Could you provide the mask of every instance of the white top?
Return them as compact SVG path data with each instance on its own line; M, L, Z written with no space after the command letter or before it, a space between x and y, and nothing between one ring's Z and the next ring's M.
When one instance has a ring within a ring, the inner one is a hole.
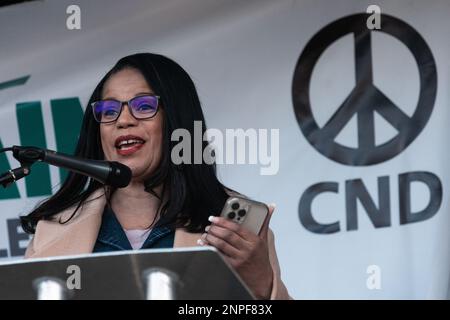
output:
M131 245L131 246L134 250L139 249L140 249L150 233L152 229L153 228L150 228L146 229L140 229L124 230L127 237Z

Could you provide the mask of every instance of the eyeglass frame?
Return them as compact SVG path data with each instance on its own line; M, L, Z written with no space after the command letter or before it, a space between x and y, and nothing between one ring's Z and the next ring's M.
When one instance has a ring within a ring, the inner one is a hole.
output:
M92 109L94 120L95 120L100 124L114 123L115 122L119 119L123 109L125 103L128 107L130 114L137 120L147 120L152 118L155 117L159 110L160 105L159 100L160 102L160 96L158 95L145 94L143 95L136 96L126 101L122 101L114 99L107 99L95 101L90 104ZM137 98L144 97L148 97L146 96L155 97L157 100L156 111L151 117L143 118L138 118L134 115L129 102ZM113 101L117 102L121 104L120 111L116 119L111 121L103 122L97 120L95 114L96 114L95 109L95 104L102 101Z

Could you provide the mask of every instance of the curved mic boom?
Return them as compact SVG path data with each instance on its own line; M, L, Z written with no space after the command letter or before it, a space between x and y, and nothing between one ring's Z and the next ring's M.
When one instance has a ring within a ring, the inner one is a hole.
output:
M78 173L84 175L86 175L106 185L118 188L122 188L127 186L130 183L132 175L130 168L118 162L113 162L109 161L84 159L60 153L50 150L42 149L34 147L27 147L13 146L12 149L14 157L19 161L32 163L36 161L40 161Z

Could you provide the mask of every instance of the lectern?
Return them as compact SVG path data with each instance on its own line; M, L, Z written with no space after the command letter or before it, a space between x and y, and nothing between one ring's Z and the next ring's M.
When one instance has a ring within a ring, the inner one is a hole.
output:
M0 300L15 299L137 299L164 300L168 299L205 300L253 300L254 296L237 274L218 251L212 247L196 247L194 248L152 249L58 257L41 259L33 259L0 263Z

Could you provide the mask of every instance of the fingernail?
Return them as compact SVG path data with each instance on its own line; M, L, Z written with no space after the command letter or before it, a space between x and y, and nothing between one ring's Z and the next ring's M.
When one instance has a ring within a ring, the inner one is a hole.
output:
M201 237L201 240L205 240L207 235L207 233L203 233Z
M211 222L217 222L217 217L213 216L209 216L208 220Z
M202 246L205 245L204 241L203 241L200 239L198 239L197 242L197 244Z
M208 232L209 231L211 226L206 226L205 231L206 232Z

